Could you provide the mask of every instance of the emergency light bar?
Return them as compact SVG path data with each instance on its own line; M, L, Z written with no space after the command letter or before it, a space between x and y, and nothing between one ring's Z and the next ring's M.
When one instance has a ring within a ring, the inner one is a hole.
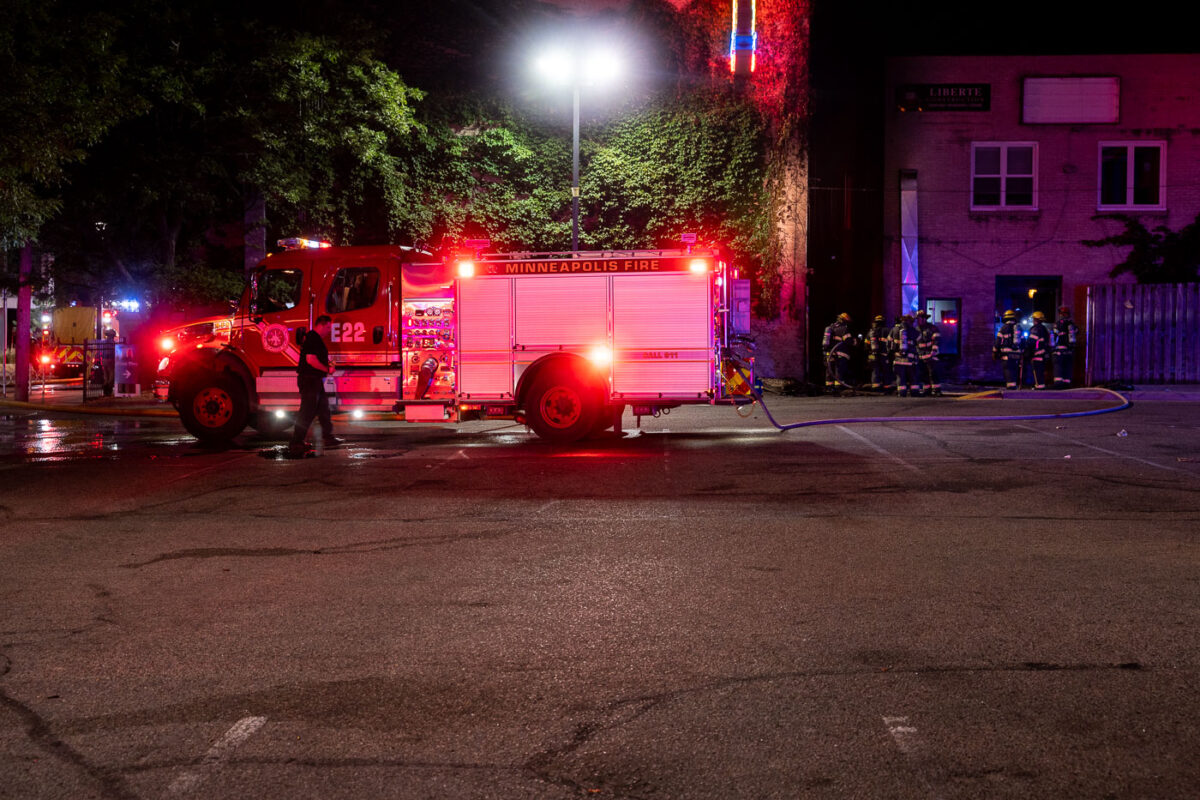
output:
M303 249L323 249L332 247L332 243L327 241L316 240L297 237L289 237L277 241L278 246L288 250Z

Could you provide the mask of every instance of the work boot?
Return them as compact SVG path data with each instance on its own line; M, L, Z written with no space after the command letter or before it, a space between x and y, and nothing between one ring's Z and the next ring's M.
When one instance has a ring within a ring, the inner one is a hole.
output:
M311 448L306 443L300 442L290 442L287 448L287 453L289 456L298 458L307 455Z
M326 437L322 440L324 447L329 448L336 447L345 443L345 440L331 435L330 437Z

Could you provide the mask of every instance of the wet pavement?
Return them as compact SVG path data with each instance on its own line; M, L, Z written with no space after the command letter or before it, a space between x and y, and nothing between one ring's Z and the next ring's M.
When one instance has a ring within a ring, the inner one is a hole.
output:
M335 422L347 445L310 459L282 459L282 442L247 434L227 449L199 447L172 418L98 417L0 407L0 796L135 798L338 798L1185 797L1200 783L1196 688L1200 683L1200 405L1187 402L1139 402L1126 411L1070 419L835 423L778 434L760 413L698 407L643 421L643 428L566 447L543 444L512 422L441 426ZM1106 408L1110 399L934 400L863 398L768 398L779 422L922 415L1005 416Z

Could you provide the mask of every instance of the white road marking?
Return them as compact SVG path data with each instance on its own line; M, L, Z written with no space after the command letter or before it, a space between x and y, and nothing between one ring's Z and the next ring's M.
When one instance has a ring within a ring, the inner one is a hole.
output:
M912 724L907 716L892 717L883 716L883 722L898 748L907 758L917 776L930 792L931 797L940 800L942 794L939 788L942 782L937 776L937 772L929 759L916 727Z
M1022 424L1015 426L1023 429L1059 439L1079 446L1088 448L1115 457L1131 460L1159 469L1186 474L1193 474L1186 470L1160 464L1134 456L1100 447L1065 436L1031 426Z
M885 717L883 719L885 725L901 752L909 754L915 753L919 746L918 732L916 727L910 725L908 717Z
M209 749L196 767L179 775L169 786L169 793L177 795L187 793L202 783L212 771L218 767L233 751L266 723L267 717L246 717L236 723Z
M843 425L835 426L840 430L866 444L877 452L883 455L897 463L906 469L918 474L922 473L921 469L895 455L881 446L864 437Z

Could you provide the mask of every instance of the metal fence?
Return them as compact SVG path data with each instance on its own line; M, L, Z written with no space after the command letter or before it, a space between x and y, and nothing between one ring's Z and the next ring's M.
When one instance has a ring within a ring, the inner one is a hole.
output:
M1086 381L1091 384L1119 381L1133 383L1183 383L1200 382L1200 283L1184 284L1106 284L1089 286L1087 297Z

